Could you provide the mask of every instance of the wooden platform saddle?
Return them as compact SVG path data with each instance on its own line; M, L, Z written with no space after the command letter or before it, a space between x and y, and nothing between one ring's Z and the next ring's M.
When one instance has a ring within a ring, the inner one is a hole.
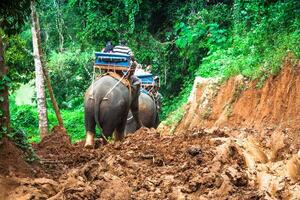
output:
M110 76L115 79L119 81L117 83L112 89L111 87L111 92L114 88L115 87L116 87L118 83L121 83L127 87L129 91L129 94L133 93L132 92L131 84L130 80L126 79L128 78L124 76L123 77L117 73L116 73L112 71L109 71L107 72L103 74L102 74L98 77L96 78L98 79L105 76Z
M106 72L97 78L99 78L107 75L112 77L119 81L117 84L120 82L126 86L129 90L130 94L131 92L131 84L130 82L125 75L119 75L129 71L130 69L131 60L129 55L125 54L109 53L95 52L95 60L94 69L98 69L103 71ZM116 87L115 85L113 88Z

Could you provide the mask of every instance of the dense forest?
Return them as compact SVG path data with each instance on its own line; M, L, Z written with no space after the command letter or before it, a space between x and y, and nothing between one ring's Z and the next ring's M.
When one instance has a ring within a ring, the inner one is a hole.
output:
M283 58L289 54L298 58L300 54L300 0L255 0L251 1L235 0L135 0L38 0L37 5L37 12L40 22L42 45L45 64L48 69L55 96L62 113L65 125L73 140L84 139L83 108L83 100L84 92L92 82L94 52L101 51L107 41L112 41L116 46L121 38L126 38L130 47L134 51L136 59L143 65L153 65L152 72L161 77L161 92L163 96L162 120L187 100L195 76L210 77L220 77L224 79L240 74L251 80L257 80L258 87L271 75L279 73ZM35 99L33 105L17 105L15 92L22 84L30 82L34 88L34 70L30 10L26 3L30 1L15 1L20 3L20 7L27 7L24 11L23 21L13 20L15 13L6 13L0 9L0 20L1 24L0 35L3 39L5 64L9 67L9 75L1 78L1 84L9 85L11 124L14 130L12 134L16 132L27 136L30 141L39 141L38 118ZM48 99L48 115L50 128L57 123L50 101ZM14 27L13 32L5 29L7 23Z

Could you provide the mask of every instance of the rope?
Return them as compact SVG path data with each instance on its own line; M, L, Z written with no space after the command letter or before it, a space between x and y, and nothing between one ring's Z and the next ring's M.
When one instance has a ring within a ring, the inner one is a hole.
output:
M127 121L131 120L133 117L132 115L130 118L127 118Z
M117 83L107 92L103 98L103 100L107 100L108 98L106 96L111 93L116 86L122 81L129 71L131 69L128 69L125 74L120 78L122 79L119 79Z

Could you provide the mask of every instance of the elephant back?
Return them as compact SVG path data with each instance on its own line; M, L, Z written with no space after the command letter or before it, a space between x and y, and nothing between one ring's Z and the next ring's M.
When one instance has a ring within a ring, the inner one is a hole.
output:
M115 77L113 77L109 75L104 75L102 76L97 78L88 89L85 94L85 99L96 99L94 100L100 99L104 100L109 97L114 96L113 98L124 99L129 99L130 101L131 90L128 86L130 83L123 82L119 80Z
M155 102L148 94L142 93L141 93L139 97L139 107L140 119L143 125L149 128L154 127L154 123L156 118L157 109L156 108ZM135 122L130 111L127 119L127 123L128 127L130 127L130 125L135 123ZM129 129L127 130L133 129L135 128L127 128ZM134 131L130 131L128 132L132 132ZM133 125L132 125L133 127L135 126Z
M124 85L129 89L131 89L131 85L130 81L126 78L124 77L126 76L121 76L117 73L113 72L109 71L111 72L108 72L102 75L102 77L105 76L110 76L115 79L122 83Z

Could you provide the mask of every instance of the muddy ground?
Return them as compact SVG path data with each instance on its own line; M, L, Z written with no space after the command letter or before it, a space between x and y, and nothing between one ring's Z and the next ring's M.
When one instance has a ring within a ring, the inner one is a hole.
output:
M255 141L252 136L256 133L249 129L234 130L228 129L193 129L174 136L160 134L155 130L143 128L134 134L127 136L124 141L110 144L103 146L99 141L96 149L92 150L83 149L83 142L72 145L68 137L63 130L58 129L51 135L47 137L39 144L34 146L36 152L40 159L40 168L33 168L29 165L21 164L23 173L17 173L18 169L10 169L8 173L2 173L0 180L0 199L113 199L117 200L128 199L297 199L296 193L299 188L299 183L291 181L288 175L282 175L282 179L278 180L279 186L270 186L270 178L260 181L257 174L262 173L273 175L276 170L268 169L268 161L261 157L257 158L250 154L257 155L261 149L257 145L262 145L267 148L265 137ZM289 148L285 145L280 147L276 157L277 160L288 160L290 156ZM251 166L251 159L254 160L255 166ZM285 167L284 162L280 166ZM265 164L265 167L258 167ZM268 158L266 149L266 159Z

